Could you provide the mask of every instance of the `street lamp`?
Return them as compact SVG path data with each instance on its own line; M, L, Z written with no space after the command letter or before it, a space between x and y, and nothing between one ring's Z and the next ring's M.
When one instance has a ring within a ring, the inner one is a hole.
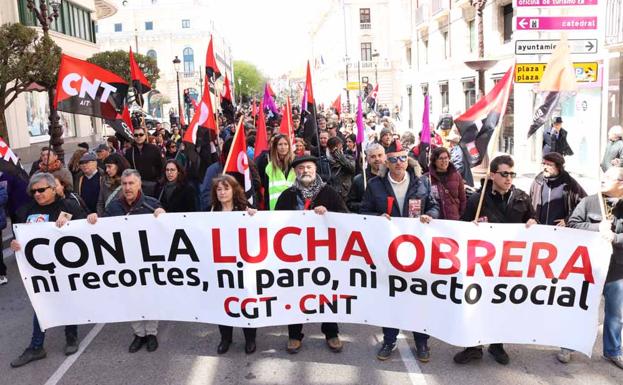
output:
M379 83L378 82L378 74L377 70L378 62L378 58L380 55L376 49L375 48L373 55L372 53L373 64L374 62L375 78L375 84Z
M50 145L60 160L64 163L64 151L62 147L64 140L62 139L63 131L63 127L59 124L60 119L58 112L54 106L54 101L56 94L56 90L52 85L48 85L48 100L50 113L49 116L49 125L48 132L50 136ZM27 8L33 13L40 24L45 37L47 38L50 25L59 15L59 9L61 4L61 0L39 0L39 7L36 6L35 0L27 0ZM51 14L48 8L48 3L51 8Z
M180 130L181 128L181 114L183 114L182 107L181 109L180 89L179 74L181 61L176 55L173 61L174 69L176 73L177 94L178 104L178 124L180 124Z

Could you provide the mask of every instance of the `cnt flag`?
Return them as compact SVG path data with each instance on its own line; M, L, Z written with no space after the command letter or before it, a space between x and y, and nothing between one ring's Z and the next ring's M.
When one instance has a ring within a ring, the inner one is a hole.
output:
M259 108L258 117L256 123L257 130L255 144L254 155L255 160L260 156L263 151L268 149L268 137L265 117L263 108ZM262 99L259 104L262 105Z
M206 74L210 81L216 80L221 77L221 73L218 68L214 54L213 47L213 39L211 35L208 49L206 55Z
M221 95L221 106L223 113L223 115L227 118L228 122L234 123L235 116L235 111L232 99L230 84L227 73L226 72L224 83L224 91Z
M127 105L124 105L123 112L117 115L116 119L112 120L107 120L105 121L109 126L113 128L115 132L119 134L128 141L133 141L133 134L134 130L130 114Z
M214 132L214 138L218 134L214 117L214 112L211 100L209 83L209 79L205 77L204 84L204 88L202 98L188 127L184 134L183 141L188 143L197 144L197 136L199 127L204 127Z
M117 75L91 63L62 54L57 83L54 107L60 111L64 111L76 114L87 115L111 120L115 120L118 112L125 103L129 86L127 82Z
M244 130L243 119L241 118L233 138L230 150L226 161L223 170L224 173L232 174L232 176L242 175L244 179L244 189L248 200L250 204L253 204L253 188L251 180L251 175L249 165L249 161L247 153L246 138Z
M131 46L130 48L129 55L132 86L134 88L135 96L137 102L140 106L144 105L142 94L148 92L152 89L151 85L144 75L135 59Z
M308 60L307 67L306 80L301 109L303 126L303 139L309 144L313 145L318 143L318 131L316 118L317 116L316 107L313 92L310 64Z
M463 114L454 120L461 136L460 144L464 151L464 153L469 155L469 162L472 168L481 163L484 157L487 152L488 144L506 109L506 105L509 97L513 81L514 66L512 66L490 92L488 93Z
M538 88L542 101L540 106L534 111L532 124L529 128L527 136L529 137L535 133L551 116L554 110L559 104L562 98L569 95L577 90L577 84L574 67L570 55L570 47L564 34L553 52L542 76Z
M376 84L373 89L368 96L366 100L366 102L369 108L373 110L376 108L376 102L378 94L378 90L379 90L378 84Z
M18 177L27 183L29 180L29 175L23 167L19 159L4 140L0 137L0 171L14 176Z

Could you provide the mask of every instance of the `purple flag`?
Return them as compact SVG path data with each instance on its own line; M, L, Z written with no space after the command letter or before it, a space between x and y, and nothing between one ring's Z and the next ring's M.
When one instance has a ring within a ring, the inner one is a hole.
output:
M422 129L420 139L420 143L430 144L431 137L430 126L430 114L429 112L430 108L429 95L426 93L424 103L424 110L422 118Z
M278 115L279 111L276 105L272 96L269 91L268 86L268 84L266 84L264 94L262 109L263 107L264 111L267 107L273 114L274 115Z
M361 96L358 96L358 105L357 116L356 120L357 130L356 143L359 144L363 143L365 135L365 127L363 117L363 110Z

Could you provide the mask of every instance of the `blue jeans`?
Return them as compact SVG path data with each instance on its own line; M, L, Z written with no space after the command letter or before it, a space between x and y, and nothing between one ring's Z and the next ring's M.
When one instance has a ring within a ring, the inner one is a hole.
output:
M399 333L399 329L383 327L384 344L392 345L396 343L397 337ZM417 346L421 345L426 344L429 338L429 335L417 332L413 332L414 339Z
M37 349L43 347L44 342L45 338L45 332L41 330L36 313L33 316L33 332L30 347ZM77 325L66 325L65 328L65 335L67 340L77 341Z
M619 279L605 284L603 293L605 301L603 336L603 354L607 357L613 357L623 355L621 344L621 337L623 326L623 279Z

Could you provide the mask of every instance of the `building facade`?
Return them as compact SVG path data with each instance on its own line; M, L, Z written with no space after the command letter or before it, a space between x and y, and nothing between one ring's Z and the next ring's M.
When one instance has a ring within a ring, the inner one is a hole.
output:
M111 16L117 11L111 0L63 0L59 12L59 16L50 27L49 35L65 54L82 59L90 57L99 50L96 44L95 22ZM47 92L33 92L23 92L6 111L6 116L11 146L24 162L29 162L39 157L39 149L49 143L48 126L49 107ZM64 131L65 149L70 150L75 143L82 141L92 141L101 133L102 127L100 120L91 117L59 112ZM35 17L27 7L27 0L10 0L0 2L0 24L19 22L28 26L36 26Z
M128 50L131 46L133 51L155 58L161 74L154 91L150 92L145 99L147 112L155 117L168 121L170 110L178 111L177 79L179 75L181 104L185 110L186 121L192 110L190 105L184 103L183 96L184 90L188 89L191 96L197 100L201 98L202 82L205 77L205 58L210 36L213 37L214 51L218 66L223 76L217 83L217 89L221 90L225 72L232 80L233 64L230 44L218 31L213 17L215 13L212 6L213 0L134 0L130 1L117 1L118 11L114 16L98 22L96 34L100 51L117 50ZM173 62L176 56L181 62L179 74L175 70ZM165 103L156 102L160 99Z

